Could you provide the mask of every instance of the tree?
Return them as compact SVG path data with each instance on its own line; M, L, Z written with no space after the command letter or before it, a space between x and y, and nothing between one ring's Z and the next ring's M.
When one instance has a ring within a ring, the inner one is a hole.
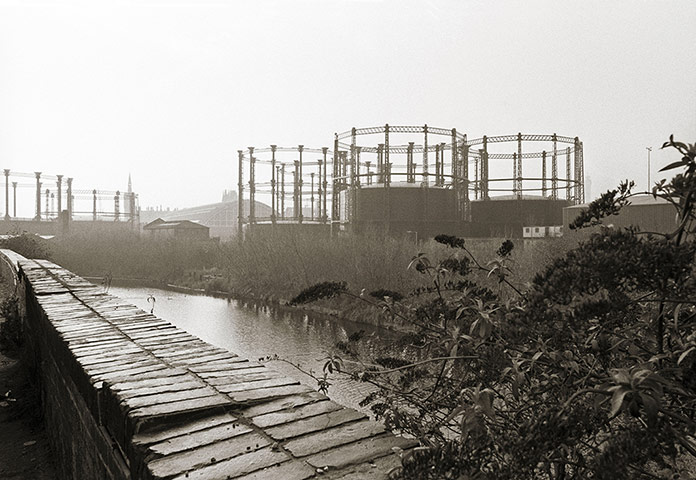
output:
M451 255L437 263L420 254L409 266L430 279L430 287L403 297L395 292L378 292L376 301L357 296L408 322L413 330L379 357L362 361L362 367L349 373L380 388L365 401L390 429L416 436L423 446L403 455L401 468L392 473L394 478L511 479L601 479L670 478L678 469L677 460L696 455L696 408L696 305L695 254L696 147L670 139L662 148L675 148L683 157L662 170L683 169L671 181L658 183L651 193L673 204L679 217L675 230L667 234L643 234L636 229L603 228L536 276L530 287L522 288L510 282L512 242L504 242L493 261L483 264L473 256L462 239L441 235L435 239L449 246ZM576 228L597 224L630 201L632 184L627 182L601 196L572 225ZM345 284L335 283L301 293L297 301L309 301L326 295L345 294ZM340 345L346 355L359 357L360 340ZM475 279L482 273L502 286L497 290L483 287ZM330 370L343 367L333 359Z

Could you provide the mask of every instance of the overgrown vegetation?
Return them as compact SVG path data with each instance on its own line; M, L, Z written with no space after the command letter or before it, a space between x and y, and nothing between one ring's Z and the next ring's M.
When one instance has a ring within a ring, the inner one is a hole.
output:
M0 240L0 248L9 249L27 258L31 258L50 259L50 252L46 241L40 237L36 235L24 232L16 232L11 235Z
M258 235L251 241L221 243L213 240L205 242L185 242L173 240L151 239L129 232L105 235L101 233L83 233L54 238L47 243L29 235L31 242L40 241L41 248L33 251L23 250L28 257L47 258L83 276L138 279L164 284L170 283L208 291L219 291L282 300L290 299L301 289L322 281L345 281L348 288L377 292L383 289L403 294L428 285L422 279L414 276L404 268L419 248L435 261L449 255L442 244L432 241L419 245L406 239L386 238L382 235L346 236L327 238L282 230L267 236ZM515 281L521 284L531 281L534 274L554 258L574 245L574 239L550 239L537 242L524 248L518 247L512 254ZM467 246L479 259L494 255L500 241L479 240ZM330 303L331 309L350 310L356 306L336 298ZM485 278L485 272L477 272L482 282L496 288L496 282ZM363 313L354 312L356 318Z
M392 473L393 478L424 479L655 479L682 478L684 458L696 457L696 297L695 254L696 147L671 140L662 146L676 149L682 158L662 170L682 169L671 181L656 185L652 193L671 202L679 215L675 231L662 235L645 235L634 229L604 228L541 270L527 286L517 281L514 244L506 241L488 263L459 238L439 236L449 255L438 259L425 254L415 255L410 265L414 275L428 280L428 285L400 298L387 292L380 300L348 292L363 303L370 303L411 326L411 333L378 357L365 358L364 338L342 343L342 355L363 366L348 372L342 359L334 356L327 361L326 370L343 372L380 388L364 401L391 429L418 437L422 447L403 454L401 467ZM600 197L573 226L595 225L630 201L632 185L627 182ZM337 283L303 291L295 301L311 301L326 295L344 294L344 285Z
M19 312L17 297L13 295L4 299L0 304L0 316L3 320L0 324L0 349L9 352L13 352L20 348L23 342L21 320Z
M187 271L213 268L219 260L218 243L213 241L203 242L190 242L162 239L151 239L142 237L133 232L119 232L106 235L102 233L85 233L53 238L51 245L51 255L54 262L83 276L105 276L110 275L115 278L135 278L167 283L175 282L184 276Z

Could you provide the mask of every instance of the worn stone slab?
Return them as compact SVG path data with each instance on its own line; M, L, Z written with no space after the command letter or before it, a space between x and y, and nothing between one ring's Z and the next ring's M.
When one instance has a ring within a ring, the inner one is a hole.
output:
M177 414L189 412L194 412L209 407L230 405L229 399L223 395L215 394L205 397L192 399L144 407L136 409L130 411L130 416L135 419L142 417L164 417L171 414Z
M141 345L174 345L179 343L192 341L197 339L192 335L183 333L181 332L175 331L170 334L168 333L157 333L141 337L135 337L131 335L130 338L138 344Z
M199 373L212 372L224 370L232 370L240 368L247 368L244 366L254 365L258 365L254 362L250 362L248 359L236 356L232 358L209 362L199 365L194 365L190 367L190 370Z
M263 455L257 460L253 453L270 444L269 440L255 432L251 432L246 434L184 452L174 454L154 460L147 465L154 478L164 478L190 471L189 478L222 478L217 475L223 471L229 475L237 472L229 469L230 465L224 465L226 460L236 458L241 465L250 464L252 469L255 461L261 463L269 460L268 455ZM271 461L277 462L280 456L284 461L289 458L284 454L277 455L277 452L270 452ZM207 475L201 476L199 472L207 472ZM219 472L214 476L210 476L213 471ZM245 463L246 457L251 457Z
M287 396L276 399L268 400L268 401L244 408L240 410L240 414L248 418L252 418L272 412L291 411L297 407L319 401L327 400L327 397L320 393L313 390L308 392L300 394Z
M177 360L173 360L171 364L178 366L193 366L210 362L211 361L232 359L237 356L229 352L223 351L222 352L211 355L189 359Z
M261 389L250 390L239 392L233 392L228 394L230 398L232 398L234 402L242 404L245 403L256 403L276 398L301 393L305 393L313 390L303 384L278 387L272 387Z
M187 432L185 435L177 436L149 446L150 451L159 455L164 456L183 451L190 450L203 446L242 435L252 432L252 429L236 421L226 423L210 428L193 432Z
M316 433L289 441L284 445L287 450L297 457L302 457L325 450L384 433L385 429L383 425L377 422L365 419L361 421L326 429L317 429Z
M152 320L137 320L135 321L125 321L120 324L118 328L122 331L129 334L133 332L142 331L155 331L159 328L166 330L173 328L170 324L162 320L158 321Z
M366 418L364 414L351 409L344 409L333 411L315 416L298 420L288 423L266 428L266 433L278 440L283 440L305 434L328 429L334 426Z
M415 441L387 434L376 437L372 437L315 454L305 458L306 462L317 468L329 467L331 469L339 469L344 467L369 461L392 453L392 447L398 447L404 449L410 448L418 444Z
M127 397L122 400L123 404L130 408L140 408L158 405L162 405L173 402L177 402L187 400L192 400L204 397L208 397L218 395L216 390L208 386L199 387L180 391L156 393L155 394L133 397Z
M265 428L288 423L298 420L346 408L329 400L323 400L292 408L288 408L278 411L256 416L252 420L254 424L261 428Z
M192 433L225 424L238 422L237 417L227 413L211 416L207 416L197 420L190 420L179 425L159 430L152 430L136 434L131 441L135 444L146 445L160 442L175 437L192 434Z
M195 362L199 359L208 357L212 355L227 354L226 350L212 346L206 347L202 346L198 349L187 352L180 351L173 354L165 356L167 361L176 362L182 362L186 365L192 365L188 362Z
M102 341L111 341L122 340L124 339L123 335L111 328L104 328L97 330L92 330L88 332L81 333L78 335L62 336L67 341L68 345L76 347L84 346L88 346L94 343L97 336Z
M237 382L218 385L216 387L220 392L229 393L237 392L260 389L265 389L275 387L279 387L299 384L299 381L291 378L278 376L274 378L259 380L254 380L242 382Z
M119 392L119 396L124 399L136 397L148 396L156 394L183 391L187 391L206 386L205 383L197 379L188 381L172 383L149 387L148 388L132 389Z
M142 351L142 348L139 347L131 342L126 341L119 343L111 343L107 345L103 345L90 344L90 346L82 346L71 350L71 351L75 357L89 356L91 355L100 353L105 354L117 354L121 353Z
M78 360L81 365L85 367L107 363L117 363L129 361L136 361L142 358L143 350L142 350L131 353L117 354L112 355L96 354L80 357Z
M175 327L171 326L171 328L162 327L153 329L151 328L135 331L127 332L127 336L133 341L139 344L143 342L147 343L148 341L158 340L165 341L169 338L175 338L181 336L181 331ZM186 335L187 340L196 340L197 338L191 335ZM119 328L116 324L115 328Z
M303 480L315 477L316 470L302 461L291 461L265 468L249 474L243 475L238 477L234 477L235 480L268 480L272 479L279 480ZM371 477L363 477L366 478L373 478Z
M90 375L95 376L120 372L133 372L131 371L147 367L158 367L158 369L166 368L162 363L146 355L142 355L140 358L134 361L132 360L99 364L87 366L83 366L84 370Z
M210 372L200 372L196 374L212 384L221 384L229 382L234 382L245 377L247 375L254 375L271 371L260 365L249 365L248 368L230 369L222 371Z
M160 371L155 375L146 376L144 375L139 375L136 377L128 377L121 379L114 380L110 387L112 390L122 392L120 391L134 390L144 388L149 388L169 384L181 382L194 381L198 379L184 370L169 368L169 369Z
M277 451L270 448L263 448L263 449L244 454L227 460L224 460L177 476L172 480L215 480L224 479L254 472L273 465L280 464L291 459L288 455L281 451Z
M157 372L163 373L170 369L165 364L156 364L154 365L126 370L96 375L93 377L94 381L113 382L118 382L123 379L129 378L137 375L140 378L151 378L159 375ZM146 375L150 375L150 377L144 376Z
M395 453L385 455L385 456L354 465L350 465L339 470L329 470L320 477L325 480L363 480L367 479L374 480L389 480L389 472L393 469L401 466L401 458Z
M156 338L162 339L182 337L194 340L198 338L171 324L170 328L162 328L155 330L150 330L139 332L133 332L129 334L129 337L135 341L143 341Z
M216 350L215 348L201 341L195 342L184 344L167 345L159 348L153 348L149 350L155 356L163 359L176 358L180 359L199 356Z
M118 339L108 340L102 340L95 338L89 342L85 342L71 346L71 350L76 356L84 354L87 352L98 352L100 351L105 352L120 348L133 347L133 342L124 337L119 337Z
M282 376L276 372L263 368L251 369L242 371L242 373L238 375L231 375L223 377L207 377L203 374L198 374L198 376L211 385L222 385L240 383L262 380L267 380L281 378Z

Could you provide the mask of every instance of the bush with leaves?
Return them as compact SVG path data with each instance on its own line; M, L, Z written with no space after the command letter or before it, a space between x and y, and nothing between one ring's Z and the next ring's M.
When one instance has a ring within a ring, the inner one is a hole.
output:
M506 240L493 260L485 264L471 254L464 240L442 235L436 240L449 246L452 255L435 263L423 254L415 257L409 267L430 279L430 286L399 299L393 294L376 301L364 296L355 296L409 322L413 331L391 346L391 351L376 359L352 358L362 363L359 369L347 372L342 362L331 361L331 371L338 369L380 387L364 401L391 429L417 437L423 447L402 454L402 466L391 474L394 478L511 479L598 479L677 478L682 459L696 455L696 288L694 235L696 228L696 147L671 140L662 146L676 149L683 158L662 170L684 169L670 181L657 183L652 193L674 205L679 218L674 230L666 234L642 234L636 229L604 228L538 274L530 286L521 287L512 283L510 255L514 245ZM597 199L572 227L597 224L630 202L632 184L627 182ZM498 290L478 286L472 279L475 272L482 272L501 286ZM347 355L359 352L357 341L342 346ZM314 289L314 295L299 295L301 301L310 301L324 290Z

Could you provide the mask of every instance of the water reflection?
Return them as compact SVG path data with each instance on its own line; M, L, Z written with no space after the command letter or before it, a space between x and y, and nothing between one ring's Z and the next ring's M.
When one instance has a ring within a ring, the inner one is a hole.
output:
M275 355L301 365L303 369L320 374L325 359L334 349L335 342L347 340L349 335L360 330L382 337L392 337L389 331L368 325L345 321L320 315L309 315L305 312L261 305L246 301L208 297L148 288L111 287L110 293L149 312L152 303L148 304L147 299L151 294L157 299L154 314L216 346L224 348L241 356L252 359ZM336 380L329 391L330 398L357 409L357 404L371 389L370 385L348 380ZM316 382L289 365L279 362L272 362L272 367L296 378L316 389Z

